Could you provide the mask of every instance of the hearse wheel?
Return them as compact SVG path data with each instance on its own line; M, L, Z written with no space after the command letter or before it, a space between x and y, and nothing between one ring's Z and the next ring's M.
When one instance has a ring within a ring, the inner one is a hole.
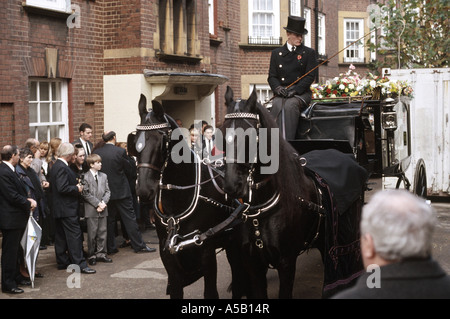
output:
M425 163L423 159L420 159L417 164L416 167L415 171L413 189L413 193L421 197L426 198L427 198L427 187L426 168Z

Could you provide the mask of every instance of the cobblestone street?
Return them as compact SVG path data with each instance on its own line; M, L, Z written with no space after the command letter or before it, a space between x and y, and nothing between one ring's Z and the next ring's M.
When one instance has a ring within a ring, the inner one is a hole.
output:
M67 282L71 274L63 270L57 270L53 246L49 246L46 250L41 250L38 258L37 269L45 277L35 279L35 288L23 287L25 293L17 295L0 294L0 299L142 299L169 299L166 293L167 275L159 256L159 252L139 254L134 253L131 248L122 248L117 254L110 256L113 260L112 264L99 263L91 268L97 269L97 274L89 275L81 274L80 288L69 288ZM301 299L321 299L322 272L323 270L319 252L315 249L300 256L297 262L297 271L294 288L294 298ZM432 203L438 213L438 226L435 233L433 247L434 256L448 273L450 273L450 203ZM231 293L227 291L231 279L228 263L224 252L220 252L217 256L218 260L218 286L220 299L231 299ZM192 299L203 299L203 278L185 289L185 298ZM269 298L277 298L278 290L278 280L276 270L268 270ZM143 232L144 239L150 247L158 247L158 240L155 230L151 229ZM117 239L119 244L122 240L120 235Z

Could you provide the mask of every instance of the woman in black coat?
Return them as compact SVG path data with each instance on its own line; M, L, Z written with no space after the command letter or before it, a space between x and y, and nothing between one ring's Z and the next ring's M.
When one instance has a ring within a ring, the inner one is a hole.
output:
M24 184L26 188L30 198L33 198L37 203L37 209L33 213L33 217L37 222L41 222L41 218L45 218L45 197L43 189L40 181L38 176L35 171L31 167L31 163L33 159L33 155L32 151L28 148L24 148L20 150L20 159L19 163L16 167L16 172L21 180Z

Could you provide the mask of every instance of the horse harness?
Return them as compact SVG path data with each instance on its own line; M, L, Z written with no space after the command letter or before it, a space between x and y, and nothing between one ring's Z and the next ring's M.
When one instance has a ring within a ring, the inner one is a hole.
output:
M263 204L261 208L257 208L253 207L249 204L252 209L248 209L241 214L244 221L251 220L251 225L253 229L254 244L260 249L264 248L264 244L261 233L259 220L263 214L277 205L280 199L280 194L277 191L267 202ZM326 216L326 211L323 205L323 195L321 189L317 187L316 183L313 181L316 193L317 203L308 200L301 196L298 196L299 206L304 207L309 212L317 214L319 219L317 224L317 228L311 242L305 242L304 245L306 247L304 251L312 247L319 236L320 228L321 225ZM235 113L226 114L225 119L233 120L238 119L243 119L251 126L248 119L257 120L257 128L260 128L259 116L255 114L239 112L238 105L240 101L236 101ZM249 200L251 204L252 192L253 189L261 189L270 179L270 177L263 180L263 181L255 183L253 176L255 170L253 162L249 168L249 172L247 180L248 184ZM301 166L306 166L306 159L296 154L294 154L298 159ZM232 127L234 128L234 123L232 123ZM256 142L260 142L258 138Z
M143 125L138 125L136 128L137 133L136 150L139 154L144 149L146 141L144 133L148 131L158 131L163 137L163 142L164 140L163 146L165 146L167 153L169 148L168 145L171 139L172 129L166 116L166 122L161 124ZM164 167L159 167L151 163L138 163L137 168L146 168L151 169L157 172L161 172ZM167 132L162 129L166 129L166 128L170 129Z
M220 188L216 181L216 177L224 175L216 168L223 166L223 159L218 158L214 162L206 158L202 160L192 151L194 155L195 161L196 176L194 184L185 186L169 184L163 184L162 180L164 170L167 166L170 155L170 151L169 144L171 140L172 129L166 116L166 122L161 124L139 125L136 129L137 133L136 150L140 153L144 149L146 140L144 132L149 131L157 131L164 136L162 145L165 149L164 163L161 168L156 165L151 163L138 163L138 168L144 168L153 170L160 173L159 194L155 208L156 215L160 218L162 224L166 226L168 236L167 240L169 249L171 253L175 253L186 247L194 244L200 246L204 241L225 229L238 218L241 212L246 211L250 206L236 201L233 206L223 204L211 198L200 195L200 186L205 184L211 182L219 193L226 196L225 192ZM226 220L202 233L198 230L183 236L178 233L180 222L190 216L197 206L199 199L217 207L229 211L230 215ZM176 216L168 217L164 215L161 199L161 194L162 190L186 190L195 188L195 194L189 208ZM201 165L207 165L210 178L201 183ZM178 245L177 240L183 240Z
M255 244L258 248L262 249L264 245L259 227L259 219L261 215L269 211L279 203L280 197L279 191L275 193L269 200L262 204L251 206L251 192L262 188L270 179L270 177L256 183L253 179L254 165L250 165L248 183L249 181L249 203L245 203L241 200L234 199L232 206L220 202L214 199L200 195L200 186L212 181L213 184L218 192L226 196L225 192L219 187L215 178L224 175L215 168L223 166L223 161L219 159L212 163L209 159L200 160L197 154L192 151L195 157L196 166L196 180L194 184L186 186L181 186L169 184L163 184L162 179L164 170L167 165L170 155L169 144L171 140L172 129L166 117L166 123L150 125L139 125L136 129L138 133L148 131L158 131L163 137L166 154L164 163L162 168L150 163L139 163L137 168L144 168L151 169L160 173L160 181L159 188L158 205L155 204L155 211L163 224L167 226L167 232L168 236L167 241L170 252L174 254L188 246L194 245L201 246L204 241L229 227L241 216L241 221L245 222L250 219L254 228ZM230 212L230 216L224 221L202 233L198 230L183 236L178 233L179 227L179 223L190 216L197 206L199 198L205 202ZM162 210L161 195L161 190L185 190L195 188L195 194L189 208L177 216L167 218ZM315 236L309 245L310 247L317 238L319 234L320 222L324 217L325 210L322 205L322 196L319 189L317 198L319 202L318 205L299 196L300 205L306 207L309 211L318 213L320 218ZM258 121L259 128L259 119L258 115L250 113L230 113L225 116L225 119L245 119L248 124L250 124L246 119L253 119ZM139 134L136 144L136 149L139 153L145 148L145 134ZM211 178L205 181L201 182L201 166L202 164L207 166ZM170 128L167 132L163 129ZM214 177L213 171L217 173ZM177 244L178 240L182 241Z

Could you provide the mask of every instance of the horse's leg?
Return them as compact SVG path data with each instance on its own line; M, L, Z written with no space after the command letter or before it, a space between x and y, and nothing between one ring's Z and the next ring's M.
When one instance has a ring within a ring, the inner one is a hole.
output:
M181 282L179 278L175 278L178 276L171 276L169 273L168 278L168 282L166 294L170 295L170 299L183 299L184 295L183 288L180 284L180 282Z
M160 255L162 261L167 273L168 277L168 281L166 290L166 294L170 296L171 299L183 299L184 295L183 288L183 281L181 277L183 273L181 269L177 266L174 256L170 255L167 251L161 250Z
M261 259L260 251L254 251L250 254L246 256L244 252L246 259L244 263L246 266L246 271L250 281L251 291L248 297L250 299L268 299L267 290L267 272L268 268L265 262L264 263Z
M231 285L232 299L241 299L245 296L250 296L250 285L249 278L245 270L240 253L240 247L238 247L232 243L226 250L226 255L230 266L232 279Z
M219 297L217 287L217 261L214 248L206 249L202 257L202 266L204 270L204 299L218 299Z
M292 294L294 281L295 277L296 267L296 261L297 257L295 256L293 257L285 258L281 260L279 267L277 268L278 272L279 280L279 299L292 299Z
M250 299L268 299L267 288L267 272L268 268L266 267L261 267L259 268L254 268L251 272L250 270L251 292Z

